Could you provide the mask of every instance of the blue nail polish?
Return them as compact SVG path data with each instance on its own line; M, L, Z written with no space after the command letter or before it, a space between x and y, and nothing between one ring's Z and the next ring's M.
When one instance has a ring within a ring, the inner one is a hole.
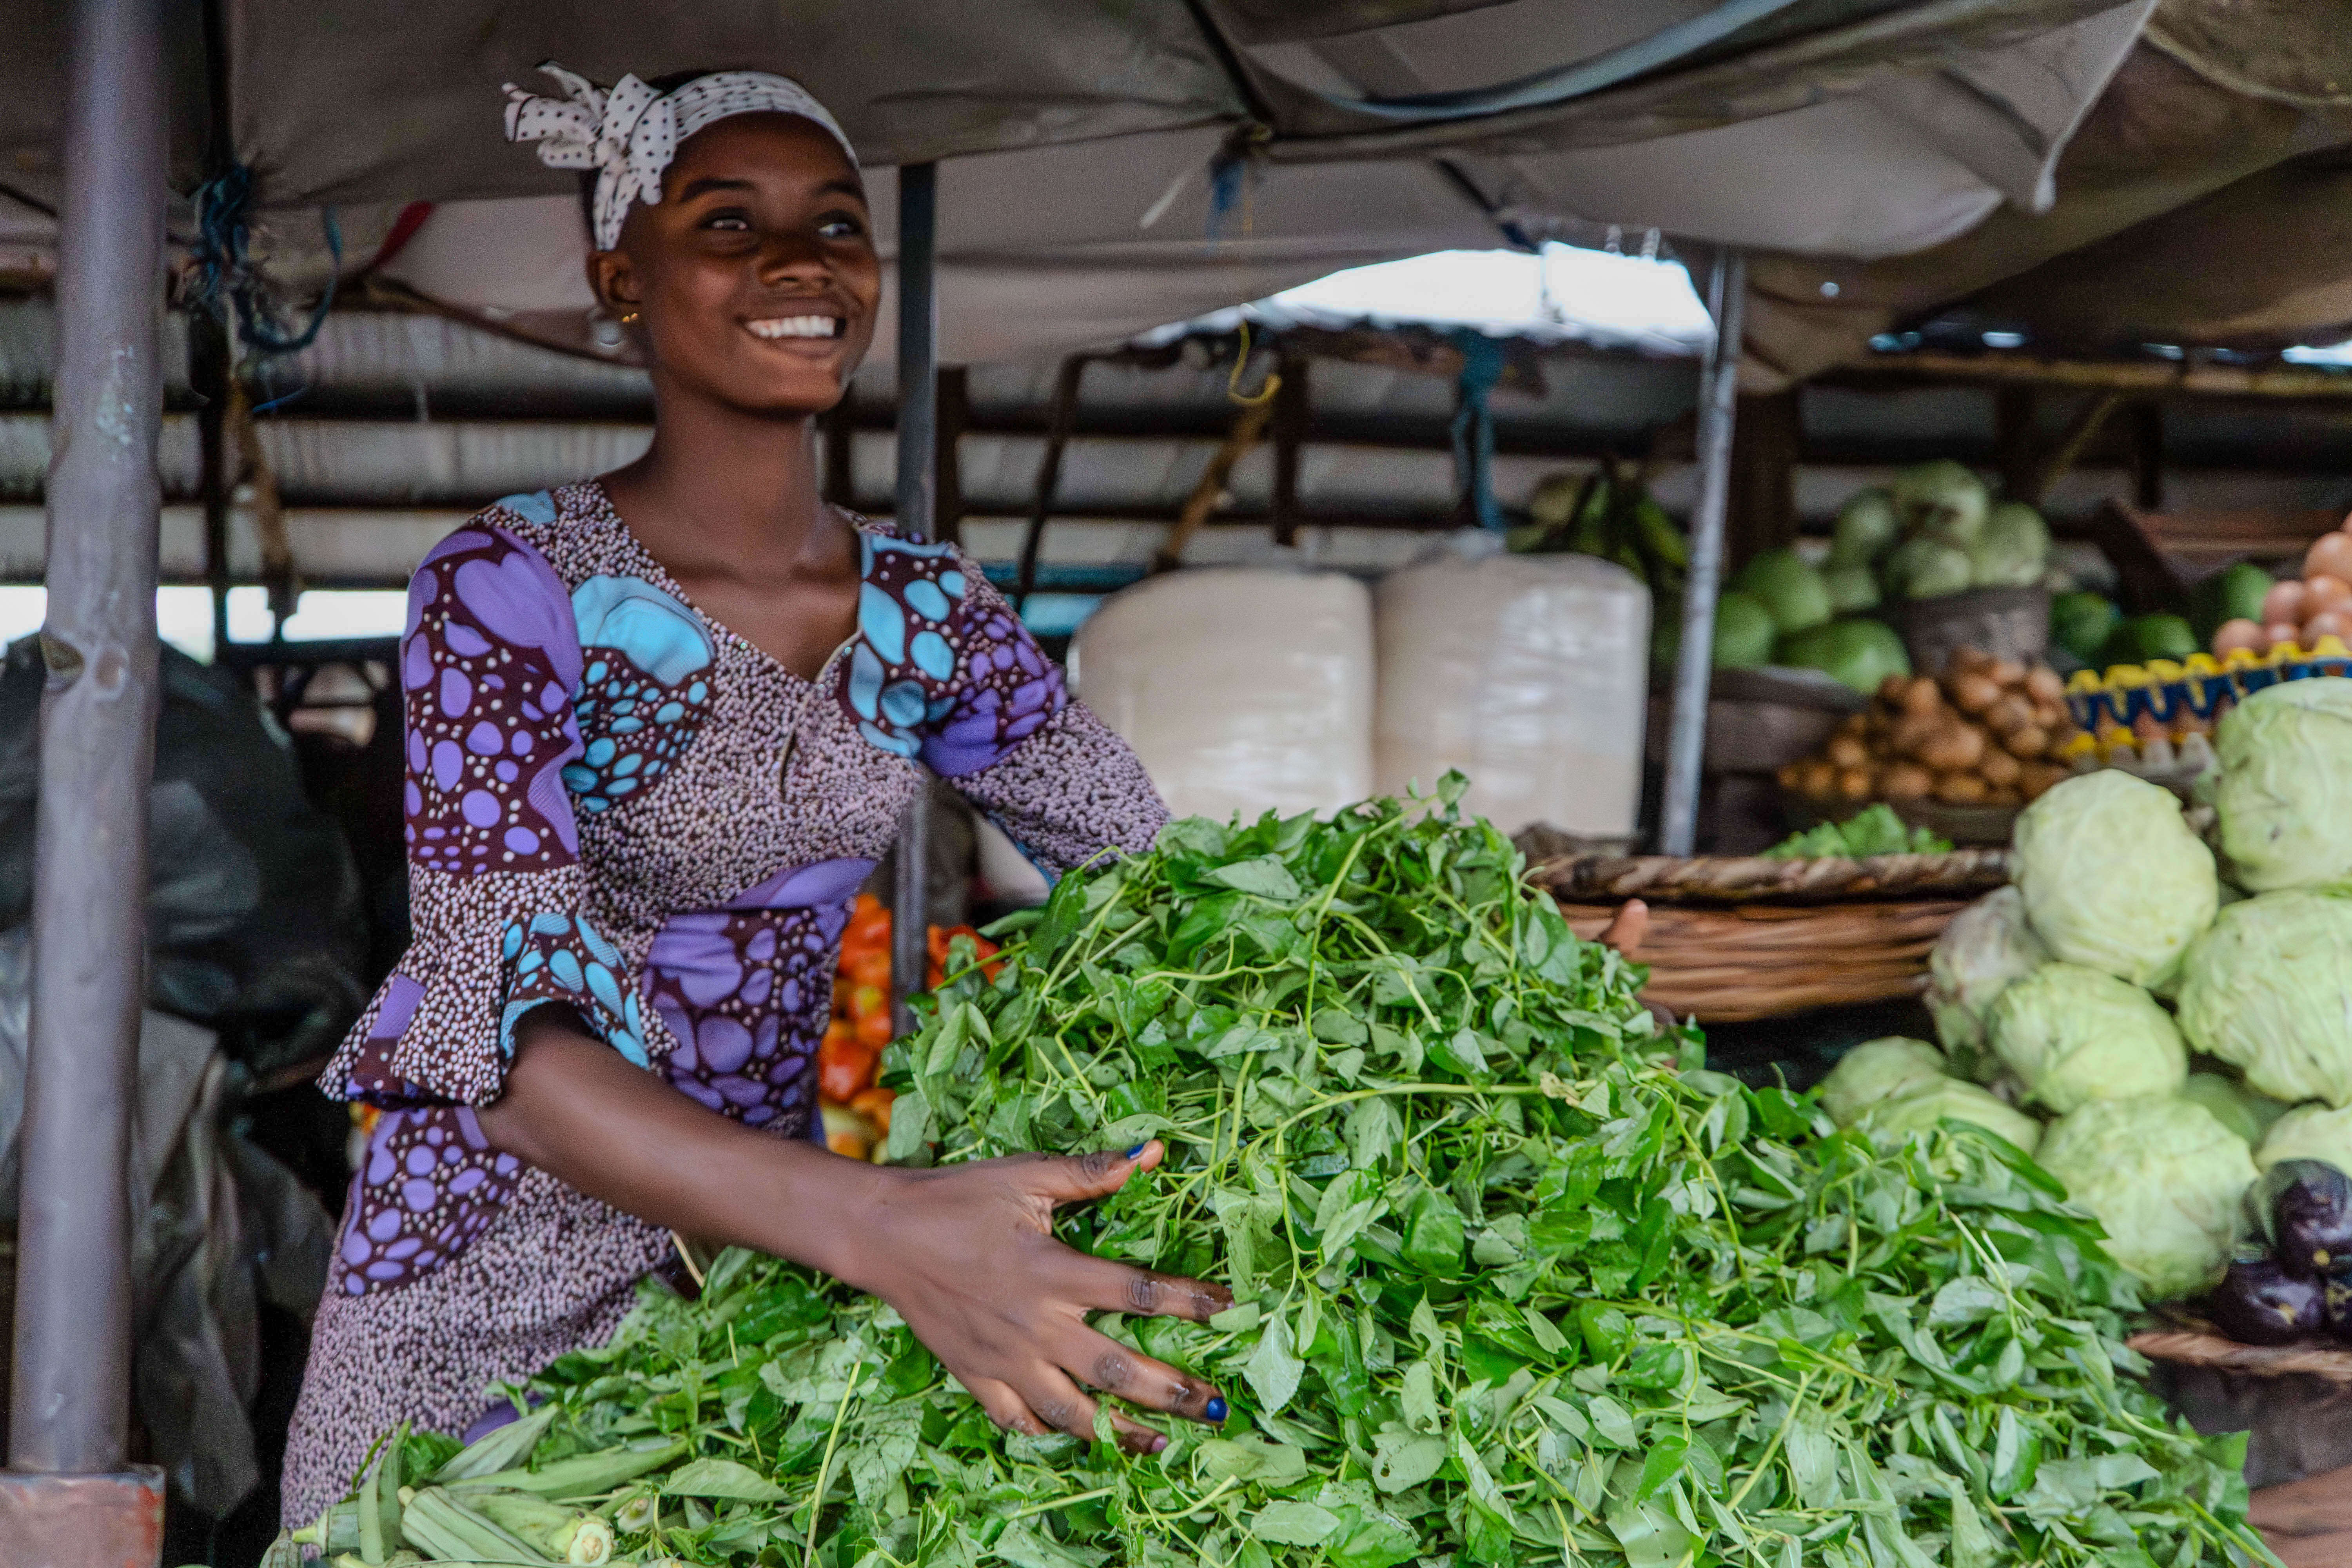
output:
M1124 1158L1132 1161L1139 1158L1141 1154L1149 1146L1149 1142L1136 1145L1126 1152Z
M1206 1404L1203 1409L1204 1418L1213 1423L1222 1423L1226 1420L1229 1413L1226 1401L1222 1396L1213 1396Z

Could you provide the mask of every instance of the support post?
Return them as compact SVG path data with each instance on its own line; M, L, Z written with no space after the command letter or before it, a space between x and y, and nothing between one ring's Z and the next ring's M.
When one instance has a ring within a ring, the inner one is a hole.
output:
M1690 856L1695 843L1712 664L1713 626L1719 585L1729 488L1745 289L1745 255L1735 248L1719 250L1710 274L1707 305L1717 328L1701 374L1696 445L1702 484L1691 527L1691 559L1685 584L1667 754L1659 848L1668 856Z
M937 167L931 163L902 165L898 172L897 429L896 529L904 539L925 540L932 535L936 505L937 381ZM928 773L900 827L893 904L892 1004L894 1034L904 1035L914 1026L908 998L925 985L928 969L928 885L930 807Z
M123 1473L129 1417L131 1207L127 1185L139 1022L143 1000L147 822L157 696L156 581L160 490L157 471L167 142L161 7L154 0L79 0L73 5L57 293L60 342L47 497L47 618L39 639L49 674L41 707L34 869L31 1017L24 1119L11 1417L11 1474L0 1478L0 1561L73 1565L123 1563L126 1542L152 1564L160 1547L161 1480Z

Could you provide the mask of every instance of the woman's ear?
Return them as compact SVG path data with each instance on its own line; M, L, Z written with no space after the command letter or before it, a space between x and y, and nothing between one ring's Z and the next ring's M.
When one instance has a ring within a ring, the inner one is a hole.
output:
M588 283L599 304L615 316L625 316L634 311L639 303L639 295L631 263L625 253L616 249L609 251L593 251L588 255L585 264Z

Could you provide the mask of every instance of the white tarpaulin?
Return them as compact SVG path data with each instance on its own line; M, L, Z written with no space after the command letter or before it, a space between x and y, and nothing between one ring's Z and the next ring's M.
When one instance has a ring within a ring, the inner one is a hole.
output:
M1349 266L1434 249L1555 237L1595 241L1610 224L1746 247L1866 258L1915 250L1967 230L2005 200L2034 210L2049 201L2051 164L2142 26L2152 0L1941 0L1890 7L1865 0L1654 0L1570 7L1547 0L1008 0L976 7L919 0L728 0L653 10L584 0L425 0L394 7L332 0L226 0L229 127L264 205L345 205L349 264L365 261L404 202L446 203L394 258L389 276L427 298L555 343L587 347L571 180L499 139L500 86L551 56L600 79L703 66L759 66L797 74L833 107L877 174L895 157L942 158L942 349L950 360L1027 359L1119 338ZM41 0L0 0L0 29L27 47L27 68L0 82L0 158L26 195L54 195L55 28ZM179 67L177 169L202 145L202 70ZM307 224L283 221L278 239L287 270L303 271ZM1247 146L1246 173L1216 185L1209 173L1221 149Z

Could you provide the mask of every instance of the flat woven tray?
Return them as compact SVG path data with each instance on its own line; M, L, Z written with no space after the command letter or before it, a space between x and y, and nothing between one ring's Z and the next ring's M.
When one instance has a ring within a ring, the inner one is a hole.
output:
M1927 986L1927 958L1944 928L1967 904L1963 899L1800 906L1752 903L1726 908L1654 906L1647 935L1634 957L1652 970L1644 996L1683 1016L1696 1016L1703 1023L1741 1022L1834 1005L1852 1005L1916 995ZM1596 938L1618 912L1615 904L1561 900L1562 913L1580 937Z
M1563 901L1606 902L1640 898L1654 903L1825 905L1865 899L1968 899L2000 887L2009 879L2010 861L2006 848L1963 848L1948 853L1785 859L1753 857L1697 857L1564 855L1543 860L1529 870L1530 879Z
M2260 1377L2309 1376L2343 1387L2352 1387L2352 1351L2318 1342L2280 1346L2249 1346L2208 1331L2184 1329L2143 1331L2129 1337L2127 1345L2150 1359Z

